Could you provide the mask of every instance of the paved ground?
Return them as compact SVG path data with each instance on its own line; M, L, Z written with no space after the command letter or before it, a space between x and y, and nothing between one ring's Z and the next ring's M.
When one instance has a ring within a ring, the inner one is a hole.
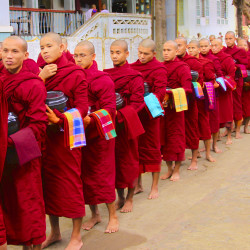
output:
M221 149L223 149L223 153L216 155L217 163L210 163L202 159L199 162L199 169L196 171L187 171L189 160L184 161L181 171L181 181L174 183L170 181L160 181L160 197L156 200L147 200L147 195L150 189L151 179L151 175L146 173L143 177L145 192L135 196L134 201L135 205L133 213L127 214L123 214L119 213L120 227L120 232L110 235L103 234L107 223L107 211L104 205L100 206L103 222L99 224L89 232L83 232L83 239L84 243L83 250L107 250L136 249L205 250L250 250L250 135L243 135L243 139L239 140L233 140L233 145L226 146L224 138L219 144ZM49 249L64 249L70 236L71 228L71 221L67 219L61 219L61 225L63 241L48 248ZM87 215L84 220L88 219L90 215L87 207ZM166 167L163 163L162 172L166 171ZM19 247L11 247L8 249L19 249ZM191 152L187 152L188 157Z

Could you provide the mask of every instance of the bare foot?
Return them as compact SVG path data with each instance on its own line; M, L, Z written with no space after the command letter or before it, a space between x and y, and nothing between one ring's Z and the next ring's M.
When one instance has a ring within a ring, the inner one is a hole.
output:
M198 153L197 158L201 158L202 157L200 153L202 151L198 151L200 152ZM192 157L188 157L188 160L192 160Z
M133 208L133 202L130 200L126 200L125 204L124 205L120 211L121 213L125 213L132 212Z
M237 139L241 139L242 137L240 134L240 132L236 132L236 134L235 138Z
M188 170L197 170L198 169L198 165L197 162L192 162L190 166L189 165Z
M78 240L71 240L68 245L65 249L66 250L80 250L83 245L83 243L81 239L81 238Z
M169 171L165 174L161 175L160 179L163 180L165 180L171 177L173 173L173 169L172 171Z
M180 178L179 172L176 172L175 174L174 172L170 179L171 181L175 182L179 180Z
M107 227L105 231L105 233L114 233L118 231L119 229L119 222L117 217L112 218L110 219Z
M213 147L213 151L216 153L221 153L223 151L221 150L216 146L217 147Z
M46 236L46 240L43 242L41 247L43 248L41 249L47 248L49 246L62 240L61 235L62 234L55 234L57 235L53 234L50 234L47 238Z
M116 202L115 206L116 210L117 210L121 209L124 205L125 204L125 200L120 200L120 199Z
M227 145L231 145L232 143L232 139L227 139L226 144Z
M244 130L245 135L246 134L250 134L250 132L247 125L246 127L245 125Z
M159 196L158 188L154 188L156 189L152 189L148 197L148 199L157 199Z
M210 155L206 157L206 160L210 162L215 162L216 160Z
M143 187L140 185L136 185L134 193L134 195L141 193L144 191Z
M97 216L90 218L87 222L83 223L82 228L84 230L90 231L89 230L91 229L97 224L101 222L101 218L99 214L98 216Z
M33 248L32 244L31 246L23 246L23 250L32 250ZM6 247L6 249L7 249L7 248Z

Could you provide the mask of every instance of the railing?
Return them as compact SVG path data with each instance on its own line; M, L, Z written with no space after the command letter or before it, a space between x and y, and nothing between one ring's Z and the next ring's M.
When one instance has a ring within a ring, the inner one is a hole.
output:
M21 8L14 7L10 7L10 25L13 26L15 35L30 36L41 36L41 35L52 31L64 36L68 36L80 27L84 22L85 14L73 11L55 10L43 9Z

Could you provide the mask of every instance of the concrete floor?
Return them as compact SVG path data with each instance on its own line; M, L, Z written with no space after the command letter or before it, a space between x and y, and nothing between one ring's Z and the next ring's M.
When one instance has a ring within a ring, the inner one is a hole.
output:
M183 164L181 170L181 178L179 182L174 183L168 180L159 182L160 196L158 200L147 200L147 196L149 192L151 183L151 174L144 174L143 181L145 192L135 196L134 201L134 212L127 214L118 213L120 224L120 228L119 232L109 235L103 233L107 224L108 216L105 205L100 206L103 221L89 232L83 232L83 239L84 243L83 250L96 250L145 249L196 250L250 250L250 135L243 134L243 138L239 140L233 139L233 145L225 146L225 137L219 144L220 148L224 151L220 154L211 153L218 160L214 163L210 163L201 158L199 161L199 169L196 171L188 171L187 169L189 162L187 159ZM64 249L69 241L71 230L71 220L63 218L61 220L61 228L63 240L59 243L53 245L46 249ZM166 166L164 162L162 165L162 172L166 172ZM87 207L87 214L84 221L90 217L90 213ZM7 249L20 249L20 247L10 247ZM186 156L190 155L190 151L186 151ZM49 226L47 230L49 232Z

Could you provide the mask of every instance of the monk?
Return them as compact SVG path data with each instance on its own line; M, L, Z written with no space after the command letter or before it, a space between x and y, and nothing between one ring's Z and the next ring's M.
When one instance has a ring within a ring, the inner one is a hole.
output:
M240 127L242 123L243 119L242 104L242 100L241 95L242 97L243 82L243 78L237 74L235 78L236 84L237 82L236 88L233 92L233 103L234 117L235 127L236 137L234 138L238 139L241 138L240 131ZM228 31L225 36L225 41L228 47L224 49L224 52L232 56L235 62L235 65L238 69L240 65L243 65L247 67L248 62L247 59L247 55L246 51L242 49L237 47L235 43L236 40L235 33L231 31Z
M242 96L243 115L244 119L244 133L249 134L250 132L248 128L248 126L250 119L250 89L249 91L250 86L249 82L244 82ZM243 49L247 52L248 60L248 64L247 69L250 70L250 51L246 40L244 39L239 39L237 45L238 47Z
M210 43L215 39L216 39L215 35L210 35L209 38Z
M218 98L219 94L218 85L215 81L214 83L216 98L216 102L215 109L209 111L209 122L213 140L212 143L212 150L216 153L221 153L222 151L218 148L217 144L219 133L220 124L219 119L219 100ZM211 49L210 43L208 39L203 38L199 41L200 45L200 53L203 57L208 59L212 61L213 62L215 71L216 77L222 77L223 75L222 69L218 58L212 54Z
M170 181L178 181L180 177L179 170L182 162L185 158L185 124L184 111L177 112L173 106L166 102L169 98L173 100L173 98L170 94L166 94L163 102L165 109L165 125L163 133L164 139L164 144L162 148L163 160L165 160L168 167L168 172L163 176L165 180L170 177ZM191 75L190 70L187 64L181 61L177 58L178 46L176 42L172 41L167 41L164 45L163 49L164 65L167 69L168 75L168 80L167 87L173 89L179 88L183 88L186 93L192 93L191 84ZM173 162L175 162L174 169L173 168Z
M198 162L197 158L200 157L198 150L199 146L199 137L198 116L198 112L197 103L194 91L192 93L187 93L188 105L188 110L184 111L185 119L185 129L186 145L186 149L191 149L192 153L191 162L190 167L189 165L188 170L198 170ZM177 55L180 60L188 64L190 69L198 72L199 76L198 81L203 84L203 69L201 64L198 59L192 56L188 55L186 51L187 49L187 39L183 37L179 37L175 40L178 46L178 50Z
M145 133L139 137L139 150L140 172L138 183L136 188L135 193L139 193L143 191L141 180L141 173L152 172L152 182L151 191L147 199L154 199L159 197L158 188L158 184L159 176L161 168L160 133L160 117L155 118L151 119L147 112L145 108L139 113L144 129L145 129ZM135 63L131 64L132 68L142 73L144 81L150 86L150 92L155 94L158 98L161 104L165 95L167 82L167 72L165 67L155 58L156 52L156 47L155 42L150 39L146 39L139 43L138 54L138 59Z
M3 125L6 132L7 124L7 116L8 112L14 112L17 116L20 123L20 130L7 138L8 150L15 149L19 159L14 163L6 160L1 186L4 222L6 227L7 243L11 245L23 245L23 249L41 249L41 245L46 236L45 219L45 212L42 187L41 166L41 146L45 136L47 121L46 109L45 107L46 91L43 82L39 77L27 70L23 62L28 57L27 48L27 42L22 38L15 36L10 36L3 41L3 51L2 55L4 68L4 74L0 77L3 84L3 90L5 106L4 109L4 124L1 123L1 131Z
M211 143L211 133L209 120L209 116L208 107L205 106L205 101L209 101L204 99L202 100L197 100L198 110L198 120L200 139L204 141L206 154L206 159L211 162L214 162L215 160L211 155L210 151ZM192 40L188 45L188 49L189 55L193 56L199 59L203 67L203 78L204 82L210 82L214 83L215 81L215 71L213 63L208 59L203 58L200 54L199 52L200 46L199 42L195 40ZM203 82L202 85L201 85L205 93L205 86ZM205 98L209 98L206 96L205 94Z
M72 218L73 224L73 229L70 241L66 249L79 249L82 247L81 232L82 218L85 214L83 191L83 187L81 177L81 161L82 157L81 148L74 148L70 150L65 146L64 137L64 131L60 128L64 128L65 122L64 115L58 111L52 110L47 106L47 113L49 121L53 124L54 130L49 126L47 132L46 145L46 149L43 155L43 181L45 206L46 212L49 216L51 227L51 232L42 246L44 248L57 241L61 240L59 224L59 217L63 217ZM67 109L76 108L80 113L83 119L86 115L88 110L87 85L85 74L83 69L68 61L63 52L64 47L60 36L55 33L47 33L41 39L40 43L41 51L41 55L47 64L39 74L44 81L45 85L47 91L62 91L68 98L67 105Z
M233 105L232 92L229 87L225 93L220 87L219 92L219 109L220 123L220 127L226 127L227 133L227 139L226 143L227 145L232 144L232 139L231 135L232 131L231 125L232 127L233 115ZM232 81L234 81L235 73L235 65L233 60L231 56L227 54L222 51L223 49L222 41L220 39L217 39L213 40L211 45L211 49L213 53L220 61L223 73L224 76L228 76Z
M69 52L68 47L67 39L66 38L62 38L63 48L63 53L69 62L75 63L75 61L72 54ZM38 55L37 64L40 68L43 68L46 64L46 62L41 55L41 53Z
M84 119L85 127L87 127L86 133L87 135L87 146L82 148L83 161L82 162L82 171L83 191L86 204L89 204L92 215L90 220L83 224L82 228L89 231L96 224L101 222L101 217L98 208L98 204L106 203L109 213L109 222L105 232L108 233L113 233L118 231L119 225L118 219L116 214L115 203L116 196L115 191L115 139L108 140L108 141L96 134L97 128L96 122L93 117L87 115ZM95 59L96 56L94 47L92 43L88 41L83 41L78 43L74 52L74 56L76 64L85 69L88 85L88 99L90 111L94 112L100 109L104 109L109 112L114 122L115 120L116 103L114 83L106 73L99 71Z
M116 185L118 196L118 200L116 206L123 213L132 212L133 208L133 198L136 184L138 180L139 172L138 136L144 132L137 113L144 107L144 96L143 98L144 91L143 78L139 72L131 69L127 61L129 54L127 42L123 40L116 40L111 44L110 51L110 55L114 65L114 68L103 70L110 75L115 84L115 91L121 95L125 103L125 106L117 111L117 118L116 127L117 135L115 148L116 172ZM128 192L126 198L124 197L124 188L128 188ZM132 125L133 122L133 131L129 131Z

